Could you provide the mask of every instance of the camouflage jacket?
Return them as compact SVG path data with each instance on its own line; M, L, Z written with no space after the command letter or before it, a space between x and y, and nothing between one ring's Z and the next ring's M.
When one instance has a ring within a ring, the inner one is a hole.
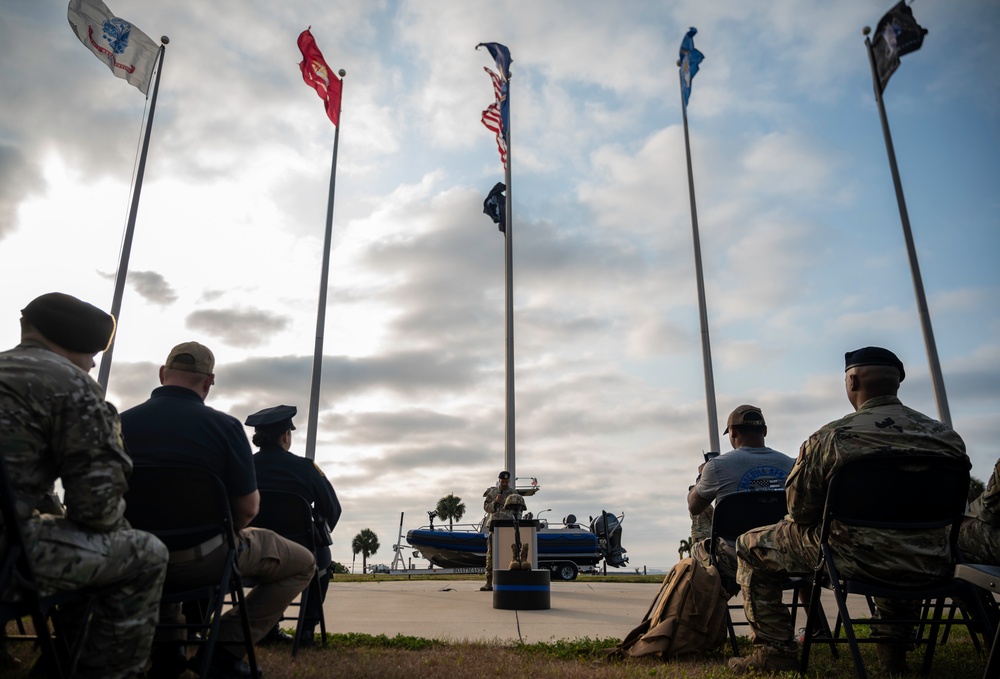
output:
M999 458L982 494L971 503L967 515L974 517L996 528L1000 528L1000 460Z
M816 527L817 538L829 480L835 471L847 461L864 455L904 455L916 453L936 453L969 461L962 438L948 426L905 406L894 395L869 399L855 412L821 428L802 444L798 457L786 481L786 492L790 519L797 523ZM830 539L838 555L853 564L856 574L876 579L911 575L937 576L950 567L947 531L894 533L872 528L850 529L834 524Z
M122 442L120 421L114 408L105 402L101 388L89 375L69 361L36 342L28 341L0 354L0 450L16 497L19 516L28 521L25 527L29 536L40 512L51 512L50 492L56 479L62 479L66 517L92 530L104 532L123 525L124 495L132 465Z
M487 489L483 494L484 500L484 510L489 516L489 520L483 525L486 527L490 526L493 519L512 519L514 515L510 512L502 509L496 510L498 506L502 508L507 497L517 493L512 486L501 492L498 487L494 486ZM496 497L502 498L499 503L495 504Z
M966 515L972 518L964 522L960 532L959 543L966 561L1000 565L1000 460L998 460L983 493L971 502Z

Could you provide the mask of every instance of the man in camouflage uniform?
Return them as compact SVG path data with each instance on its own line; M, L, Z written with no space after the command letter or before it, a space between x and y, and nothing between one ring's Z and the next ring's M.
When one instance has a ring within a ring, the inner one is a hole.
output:
M76 676L110 678L142 676L150 651L167 564L167 548L151 534L131 529L123 516L123 498L132 464L123 447L118 413L105 401L101 388L87 374L94 366L94 355L106 349L114 332L114 319L106 313L69 295L50 293L37 298L22 310L20 345L0 355L0 450L15 494L34 573L43 594L88 587L98 593ZM55 479L60 478L65 494L65 510L51 498ZM78 611L63 608L64 620L72 630L83 622Z
M1000 459L998 459L984 492L970 504L966 517L960 529L959 546L966 561L973 563L1000 565L1000 480Z
M507 497L517 494L516 490L510 487L510 472L501 470L498 477L498 484L489 488L483 493L484 501L483 506L485 512L490 516L483 528L488 531L486 561L486 582L479 591L493 591L493 557L492 550L493 536L489 529L494 519L512 519L513 515L511 511L503 509Z
M780 595L783 577L808 575L819 561L818 533L830 477L847 461L866 455L936 454L968 460L963 441L950 427L903 405L896 396L905 375L902 362L890 351L876 347L867 347L845 354L845 385L848 399L857 411L821 428L804 442L786 484L789 516L779 523L747 532L737 540L738 569L737 578L743 589L746 616L751 625L754 648L748 656L729 660L729 668L737 672L797 670L797 646L793 638L792 621ZM935 530L918 540L910 531L904 536L870 528L852 530L850 534L834 532L830 540L839 558L837 563L845 577L859 577L874 582L921 584L952 569L947 535ZM875 646L882 669L894 674L906 671L905 650L912 635L901 626L872 626L872 636L887 640ZM918 617L918 605L908 601L876 599L877 617L892 618Z

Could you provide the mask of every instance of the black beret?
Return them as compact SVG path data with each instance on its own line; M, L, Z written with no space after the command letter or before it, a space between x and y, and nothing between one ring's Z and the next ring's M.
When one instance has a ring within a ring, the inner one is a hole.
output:
M278 430L282 432L296 429L291 420L297 414L297 410L296 406L281 405L261 410L247 417L245 423L246 426L251 426L257 429L269 429Z
M501 471L499 474L498 479L509 479L511 474L507 471Z
M60 346L71 351L92 354L104 351L108 348L114 335L116 324L113 316L90 304L63 293L54 292L42 295L34 299L21 311L22 317L47 339Z
M905 378L905 373L903 364L897 356L892 352L886 349L879 347L865 347L857 350L845 353L845 372L854 366L878 365L896 367L899 371L901 383Z

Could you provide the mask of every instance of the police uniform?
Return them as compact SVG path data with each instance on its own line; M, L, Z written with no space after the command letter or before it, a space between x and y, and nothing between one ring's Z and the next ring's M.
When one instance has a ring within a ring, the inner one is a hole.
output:
M136 463L187 465L207 468L221 479L231 499L253 494L257 489L252 453L241 423L235 418L205 405L200 394L189 388L168 384L155 389L147 401L123 412L121 416L125 441ZM276 623L292 600L302 592L313 576L316 561L307 549L268 530L245 527L236 534L240 545L237 561L241 574L257 583L246 597L253 643L260 641ZM225 545L221 545L205 554L171 560L166 581L173 586L186 586L199 583L220 572L225 554ZM214 357L209 349L193 341L175 346L163 368L209 375L214 374ZM217 639L235 650L244 637L238 611L230 610L222 617ZM160 616L163 621L180 621L179 606L165 606ZM214 664L222 665L230 660L216 650Z
M77 365L40 342L29 339L0 355L0 451L14 492L27 543L29 559L43 595L86 587L98 592L76 677L127 677L141 674L149 655L167 563L167 549L154 535L131 529L123 517L123 495L133 466L123 447L118 414L105 400L101 388ZM47 339L72 352L95 354L107 348L114 326L111 316L70 296L53 293L34 300L21 314ZM51 501L54 479L60 478L65 494L65 512ZM70 630L82 623L68 610ZM0 541L0 561L6 550Z
M1000 565L1000 477L1000 458L998 460L983 493L970 504L966 518L961 527L959 535L959 546L967 562Z
M486 583L482 589L487 590L492 589L493 572L492 535L489 530L494 519L513 519L513 512L503 509L506 500L509 496L518 494L512 485L501 491L497 484L489 488L483 494L484 500L483 507L489 517L483 528L488 532L485 571L486 569ZM510 476L509 472L503 470L498 476L498 480L502 479L509 480Z
M751 625L753 643L772 649L781 657L795 657L796 649L789 612L782 603L781 582L785 576L810 574L819 559L818 534L829 480L835 471L847 461L866 455L888 456L927 453L968 460L963 440L950 427L903 405L895 395L883 395L866 400L856 411L819 429L802 444L799 455L786 483L788 517L777 524L748 531L737 540L738 580L743 589L745 613ZM838 557L838 567L844 576L894 584L922 584L950 570L951 564L947 535L935 530L919 536L895 534L871 528L834 531L830 541ZM884 349L871 347L845 354L845 371L860 365L885 365L897 367L902 381L905 374L897 356ZM893 618L917 617L910 601L875 599L878 617ZM909 636L901 626L881 627L872 625L872 636L901 639Z
M333 486L319 467L310 459L296 455L278 445L275 439L285 432L296 429L291 419L297 415L297 407L280 405L259 411L247 417L244 424L255 428L256 432L266 435L258 453L252 455L258 486L262 490L274 490L294 493L303 497L313 505L313 516L316 529L318 550L315 556L320 573L320 587L322 595L320 600L310 599L306 612L307 619L317 619L329 585L332 560L330 548L330 533L336 526L341 516L342 508ZM308 633L305 638L312 639Z

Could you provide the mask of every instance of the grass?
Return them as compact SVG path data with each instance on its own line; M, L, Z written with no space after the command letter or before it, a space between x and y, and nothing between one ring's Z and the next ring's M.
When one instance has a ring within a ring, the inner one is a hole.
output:
M328 635L328 646L302 649L293 659L288 648L270 646L258 648L258 659L267 679L329 679L343 677L363 679L453 679L459 676L487 679L585 679L596 678L619 679L716 679L733 676L726 667L730 649L727 644L704 656L664 662L651 657L608 660L604 650L618 641L584 638L565 641L532 644L450 643L416 637L355 634ZM985 657L976 654L966 630L953 627L948 643L936 649L930 678L946 679L981 676L985 667ZM808 677L835 678L854 676L854 667L846 646L835 660L826 647L815 647L811 655ZM31 643L11 640L9 649L21 662L20 668L0 672L7 679L26 679L37 654ZM872 646L864 646L862 650L869 673L874 677L880 676ZM910 653L909 664L914 671L918 669L923 656L921 651ZM750 646L743 636L741 652ZM795 677L793 672L778 676ZM7 630L14 634L12 623ZM185 679L196 676L188 672Z

